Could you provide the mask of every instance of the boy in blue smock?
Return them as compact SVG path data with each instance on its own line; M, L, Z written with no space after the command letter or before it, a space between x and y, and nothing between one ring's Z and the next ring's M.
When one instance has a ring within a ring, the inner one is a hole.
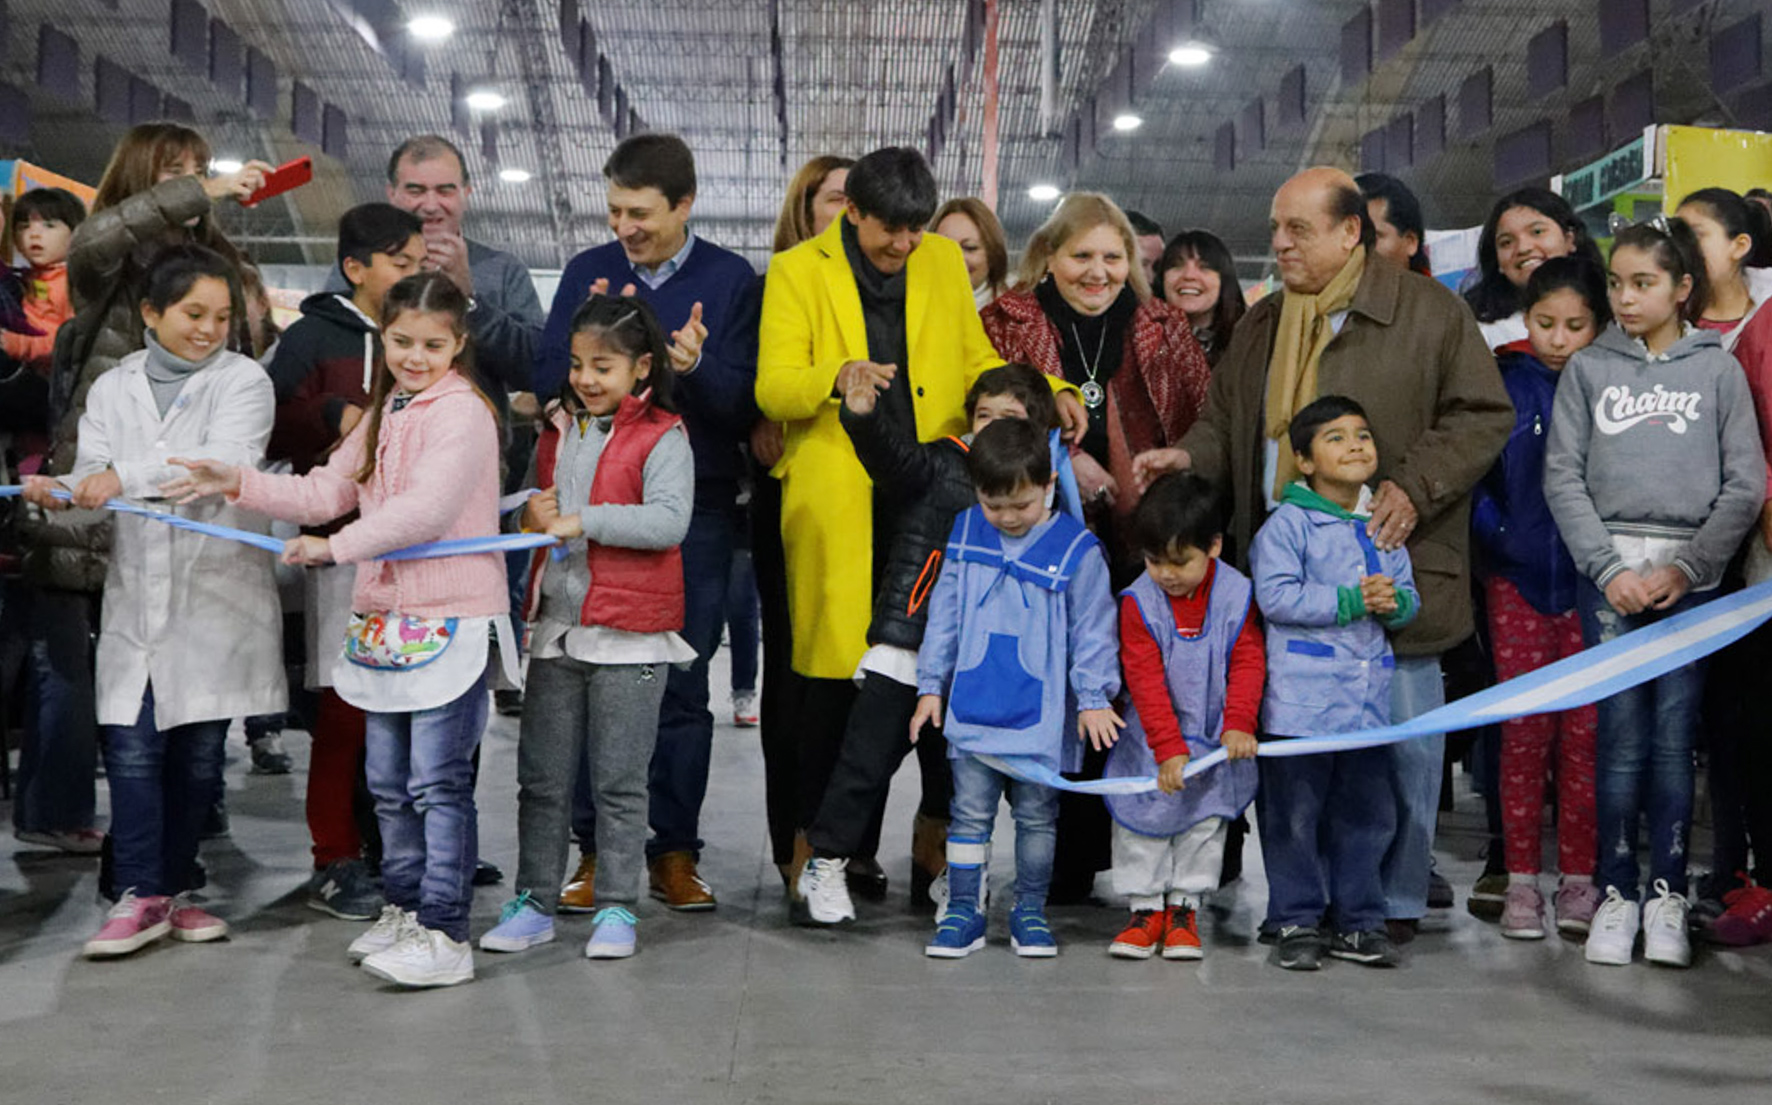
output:
M1267 680L1262 709L1263 735L1269 739L1340 735L1387 725L1394 660L1387 633L1408 624L1420 609L1407 552L1377 550L1367 533L1371 492L1366 485L1377 469L1377 450L1362 407L1344 396L1324 396L1295 414L1287 430L1297 469L1306 478L1285 487L1280 505L1255 537L1250 556L1257 603L1266 620ZM1290 970L1316 970L1322 953L1371 966L1394 966L1397 955L1386 934L1380 863L1393 833L1396 811L1382 748L1261 759L1257 812L1270 891L1265 930L1277 935L1279 966ZM1318 928L1327 919L1327 938Z
M1114 607L1101 543L1074 518L1052 508L1055 484L1047 435L1025 421L1004 419L984 426L973 441L966 463L979 503L955 519L918 658L918 705L910 724L913 742L926 724L941 724L949 744L954 790L948 839L949 901L925 953L936 958L961 958L984 946L986 928L981 884L1000 798L1007 789L1016 827L1015 903L1010 915L1011 945L1020 956L1056 956L1058 947L1044 913L1055 851L1057 790L1020 775L1053 775L1081 760L1081 745L1064 739L1073 707L1080 737L1106 749L1123 723L1110 706L1120 687ZM1019 774L1004 772L985 757L1017 763Z

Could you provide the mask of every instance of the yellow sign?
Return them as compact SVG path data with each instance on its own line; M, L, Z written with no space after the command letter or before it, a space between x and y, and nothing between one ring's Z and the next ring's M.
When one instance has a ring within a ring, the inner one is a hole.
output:
M1667 209L1671 213L1685 196L1705 187L1724 187L1742 194L1755 187L1772 188L1772 133L1683 126L1665 126L1663 138L1665 192Z

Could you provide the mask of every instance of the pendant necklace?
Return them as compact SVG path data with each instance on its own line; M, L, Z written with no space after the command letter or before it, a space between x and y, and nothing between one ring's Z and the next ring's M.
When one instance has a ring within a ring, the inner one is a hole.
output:
M1073 338L1076 342L1080 361L1082 361L1087 378L1079 387L1080 393L1087 408L1092 411L1101 407L1106 397L1105 388L1097 381L1097 374L1104 346L1107 326L1104 321L1098 341L1096 353L1093 361L1083 361L1083 344L1074 322L1070 324Z

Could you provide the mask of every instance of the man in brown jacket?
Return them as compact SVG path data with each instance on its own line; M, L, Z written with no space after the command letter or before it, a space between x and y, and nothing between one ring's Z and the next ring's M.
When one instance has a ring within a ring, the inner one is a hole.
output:
M1439 656L1473 631L1468 563L1469 491L1494 463L1513 426L1513 411L1494 362L1466 306L1444 286L1367 253L1374 232L1354 180L1338 169L1308 168L1281 187L1270 210L1272 242L1284 290L1257 303L1239 323L1213 378L1204 412L1177 449L1151 451L1137 459L1141 481L1188 466L1229 490L1234 510L1225 555L1245 571L1250 541L1272 507L1291 455L1269 399L1270 381L1293 392L1292 412L1325 393L1350 396L1366 408L1380 457L1370 530L1379 547L1408 546L1423 606L1419 617L1395 638L1392 720L1399 723L1444 703ZM1424 916L1443 758L1443 737L1391 745L1399 828L1383 865L1388 918L1406 923Z

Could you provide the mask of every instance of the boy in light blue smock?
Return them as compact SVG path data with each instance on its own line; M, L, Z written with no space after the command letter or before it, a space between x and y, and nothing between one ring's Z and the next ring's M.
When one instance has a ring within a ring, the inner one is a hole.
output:
M1371 478L1377 467L1376 448L1364 412L1351 398L1325 395L1294 415L1288 433L1302 481L1286 486L1281 501L1251 545L1251 563L1257 603L1266 619L1267 680L1262 709L1263 735L1270 739L1344 734L1388 725L1393 656L1387 633L1411 622L1420 607L1407 552L1378 550L1367 533ZM1261 759L1257 812L1270 888L1266 930L1277 934L1281 968L1316 970L1322 953L1372 966L1394 966L1397 956L1387 937L1380 863L1393 831L1396 812L1383 749ZM1327 910L1331 934L1326 941L1318 928Z
M983 872L1000 797L1007 788L1016 824L1016 899L1010 917L1011 943L1019 956L1055 956L1058 948L1044 914L1055 849L1056 789L1005 772L985 759L1001 757L1035 773L1056 773L1080 757L1080 746L1064 739L1074 702L1079 734L1100 749L1111 745L1122 722L1110 705L1120 688L1113 601L1100 542L1070 515L1053 512L1054 477L1046 435L1023 420L1000 420L982 428L966 460L980 504L957 517L930 605L926 633L918 657L918 706L910 724L913 742L925 724L944 723L955 783L948 843L950 902L925 953L938 958L961 958L984 945Z

